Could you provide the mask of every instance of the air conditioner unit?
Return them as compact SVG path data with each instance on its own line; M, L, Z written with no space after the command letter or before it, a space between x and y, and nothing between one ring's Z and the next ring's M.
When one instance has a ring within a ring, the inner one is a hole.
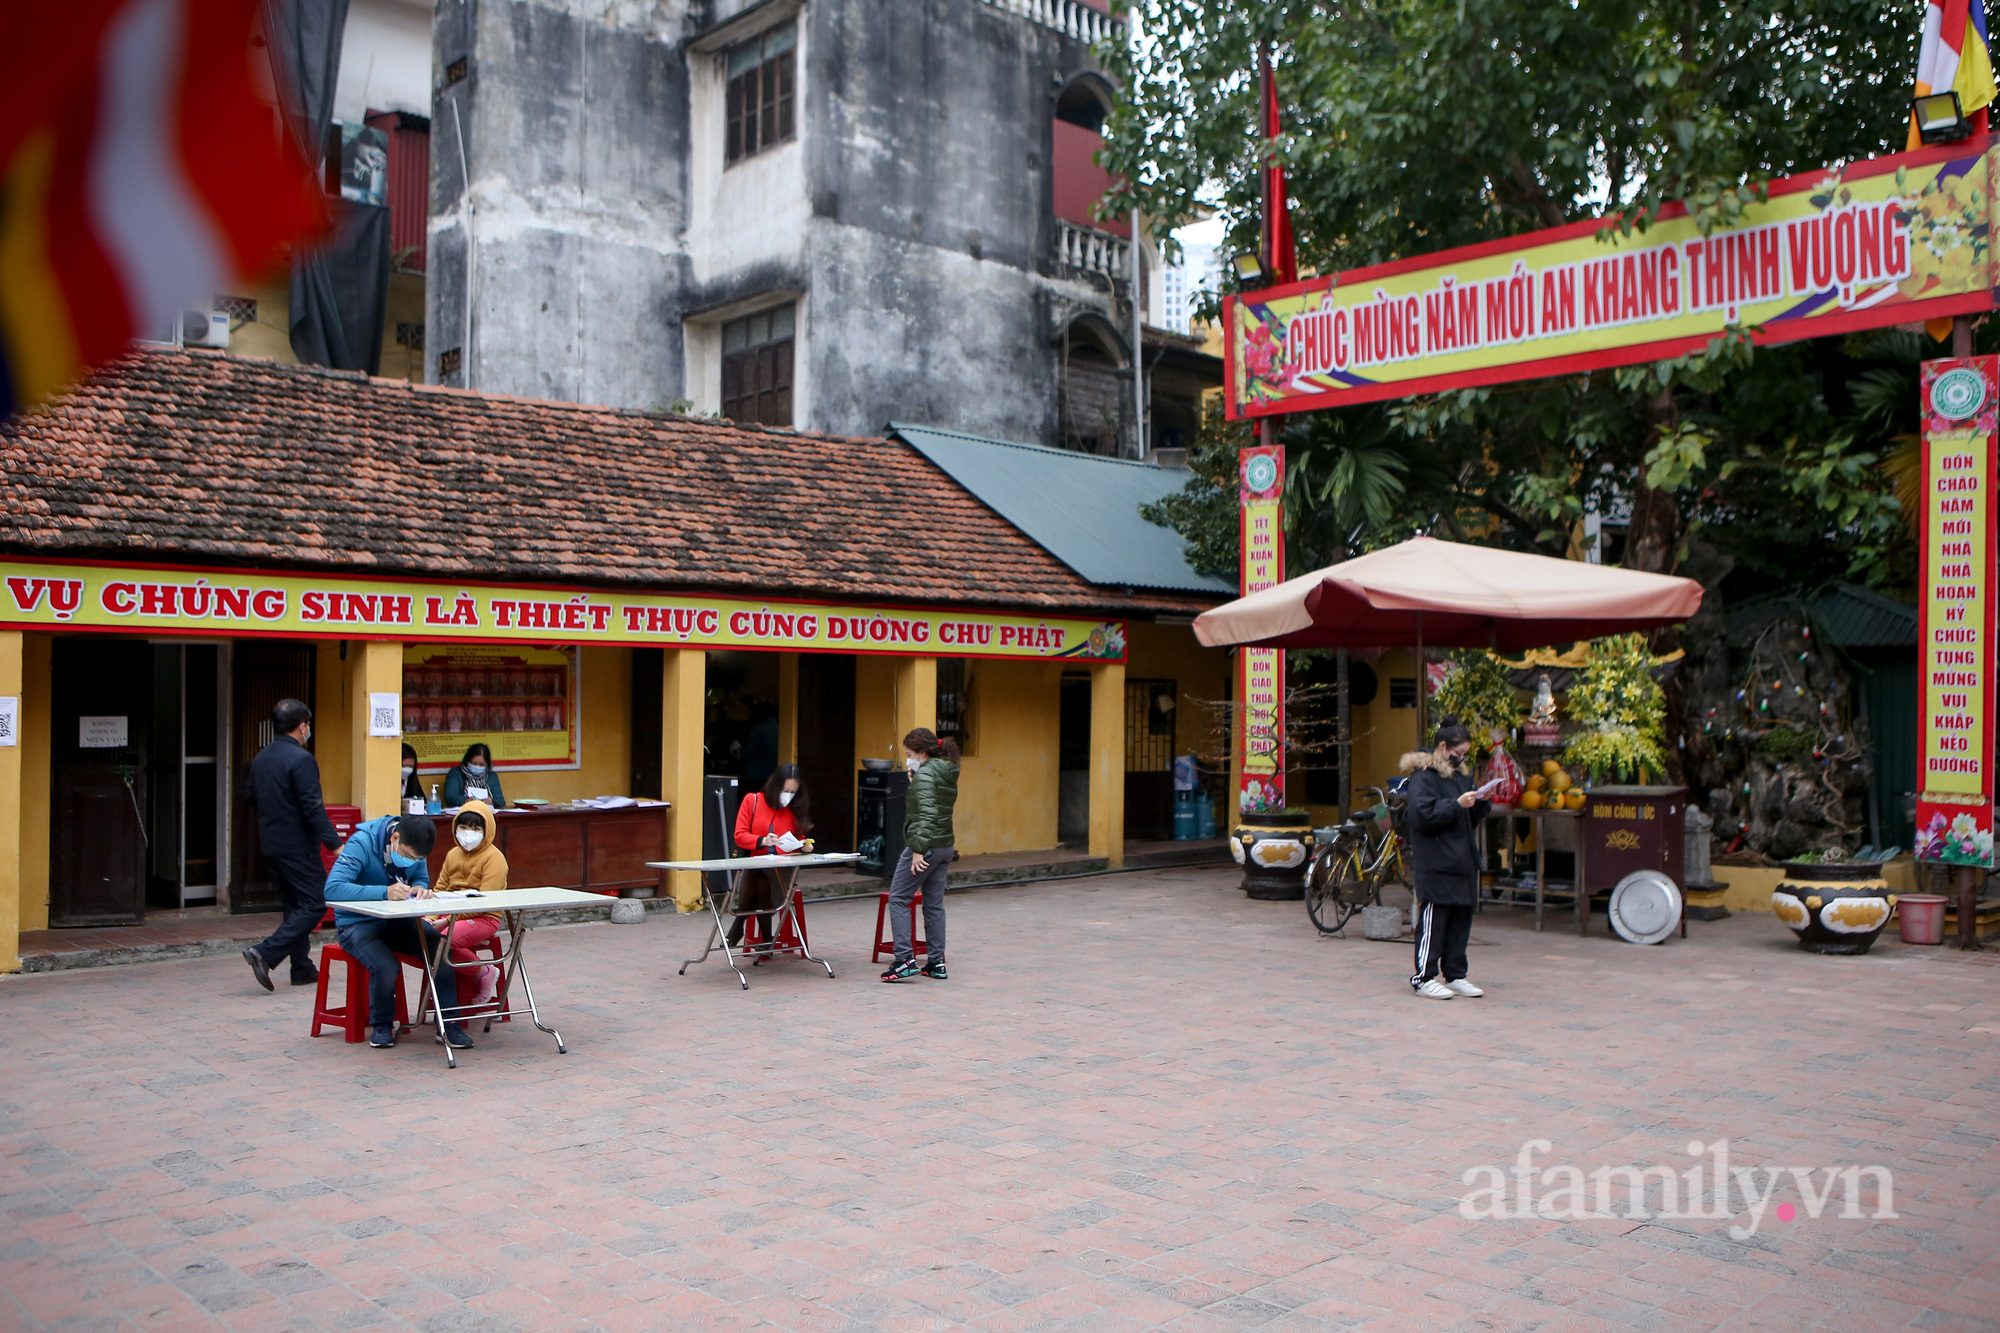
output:
M189 309L182 312L182 346L225 349L230 345L230 319L225 313Z

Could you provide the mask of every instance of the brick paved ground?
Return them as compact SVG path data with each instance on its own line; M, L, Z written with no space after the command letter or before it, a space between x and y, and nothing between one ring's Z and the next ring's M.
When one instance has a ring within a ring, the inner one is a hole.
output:
M696 920L552 929L538 936L540 990L572 1043L567 1057L522 1023L486 1038L449 1074L428 1039L383 1052L305 1036L308 991L255 991L240 961L219 958L9 979L0 989L0 1327L34 1329L1024 1329L1994 1328L2000 1315L1999 1000L1991 959L1884 943L1863 960L1803 956L1767 916L1691 926L1691 938L1648 950L1483 915L1471 957L1490 998L1436 1004L1406 994L1404 947L1314 938L1299 906L1246 902L1223 871L1198 869L979 891L953 898L953 981L885 988L866 961L867 905L815 908L815 939L842 967L835 981L792 961L758 969L746 995L716 962L676 978ZM1511 1162L1524 1139L1549 1138L1555 1163L1688 1165L1686 1140L1725 1137L1737 1164L1892 1167L1898 1220L1775 1219L1776 1203L1804 1204L1788 1183L1749 1242L1728 1239L1728 1221L1465 1220L1456 1207L1466 1167Z

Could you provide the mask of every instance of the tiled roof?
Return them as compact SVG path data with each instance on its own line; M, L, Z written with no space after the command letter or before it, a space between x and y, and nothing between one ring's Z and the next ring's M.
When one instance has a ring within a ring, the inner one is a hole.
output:
M133 355L37 414L0 426L0 550L48 556L134 558L716 591L753 589L773 595L1127 614L1190 613L1218 600L1092 586L902 442L742 427L727 422L482 394L209 353L161 351Z

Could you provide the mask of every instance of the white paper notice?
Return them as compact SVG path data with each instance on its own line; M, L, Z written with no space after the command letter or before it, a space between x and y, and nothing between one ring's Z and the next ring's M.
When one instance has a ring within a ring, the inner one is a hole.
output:
M401 719L401 696L397 693L370 693L370 738L393 738L402 736Z
M127 716L80 716L79 721L79 748L119 748L129 745L129 726Z
M787 853L796 852L806 844L791 832L787 831L780 834L777 845L780 851Z
M0 747L17 747L19 743L19 697L15 696L0 697Z

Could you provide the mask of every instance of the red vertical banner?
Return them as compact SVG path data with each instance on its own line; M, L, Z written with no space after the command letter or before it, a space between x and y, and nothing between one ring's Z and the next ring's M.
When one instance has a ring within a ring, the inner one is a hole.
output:
M1919 860L1954 865L1993 867L1994 742L1995 518L1997 436L2000 432L2000 358L1990 356L1925 362L1922 374L1922 456L1924 503L1919 590L1921 687L1916 852Z
M1286 804L1285 775L1282 759L1286 660L1282 649L1245 647L1238 650L1238 698L1242 701L1238 740L1242 776L1238 799L1239 812L1247 814L1283 808ZM1240 456L1241 592L1246 595L1275 586L1285 578L1282 536L1283 445L1268 445L1243 449Z

